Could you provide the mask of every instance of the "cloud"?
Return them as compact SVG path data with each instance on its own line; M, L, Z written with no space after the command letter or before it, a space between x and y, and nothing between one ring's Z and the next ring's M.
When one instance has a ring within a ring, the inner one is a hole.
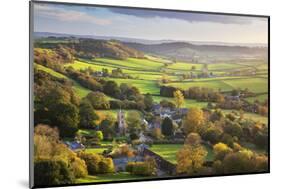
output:
M108 19L104 19L96 17L84 11L75 10L67 9L61 7L57 7L45 5L39 5L37 4L34 8L35 16L36 16L55 19L60 21L73 22L83 22L96 24L101 25L107 25L111 24L111 21Z
M120 14L133 16L143 18L161 18L176 19L183 20L189 22L211 22L225 24L250 24L255 18L249 17L235 16L223 15L205 14L201 13L181 12L170 11L152 10L131 9L123 8L108 8L111 12Z

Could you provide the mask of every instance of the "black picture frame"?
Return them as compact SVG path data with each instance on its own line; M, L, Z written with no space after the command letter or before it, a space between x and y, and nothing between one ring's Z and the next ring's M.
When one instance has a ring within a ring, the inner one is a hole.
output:
M72 186L95 185L121 183L141 182L148 181L153 181L172 180L179 179L202 178L222 177L227 176L236 176L258 174L263 174L270 173L270 110L270 15L262 15L234 13L216 12L201 11L187 10L169 9L155 8L137 7L113 5L90 4L86 3L80 3L60 2L50 1L30 0L29 3L29 188L40 188L59 187ZM34 105L33 98L33 36L34 29L33 26L33 4L42 4L65 5L83 6L94 7L117 8L137 9L142 10L154 10L175 12L194 13L207 14L214 15L237 16L253 17L266 18L268 22L268 78L268 107L269 105L268 114L268 131L269 135L268 140L268 171L260 172L253 172L229 174L203 175L197 176L174 176L146 179L113 181L103 182L84 183L74 184L48 185L34 186L33 180L34 178L33 155L33 137L34 127L33 123L34 119L33 110Z

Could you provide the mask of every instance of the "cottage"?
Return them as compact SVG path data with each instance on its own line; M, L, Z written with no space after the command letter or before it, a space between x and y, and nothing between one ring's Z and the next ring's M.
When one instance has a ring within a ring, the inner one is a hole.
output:
M69 142L68 141L64 143L70 148L70 149L74 151L83 150L85 149L85 147L81 142L77 141Z

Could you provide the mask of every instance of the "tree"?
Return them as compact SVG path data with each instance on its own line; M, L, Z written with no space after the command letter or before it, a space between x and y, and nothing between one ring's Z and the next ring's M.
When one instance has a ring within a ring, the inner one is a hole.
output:
M114 117L109 114L105 117L106 118L101 121L99 129L101 130L105 139L112 139L115 135L115 123L116 121Z
M99 141L103 140L103 135L102 131L98 131L94 132L94 138L95 138Z
M240 151L232 153L227 154L224 159L223 162L224 173L244 173L251 172L255 170L255 166L254 155L252 151L248 150L242 150L244 151Z
M196 146L200 145L201 142L201 138L199 134L197 133L190 133L187 137L185 143L186 144L194 146Z
M78 155L80 158L84 160L87 166L88 171L90 175L93 175L103 173L110 173L114 172L114 166L113 162L111 158L105 158L101 155L96 154L92 153L79 152Z
M79 111L77 107L72 104L69 104L59 103L52 106L51 106L49 110L50 110L49 115L52 121L51 124L58 127L60 131L60 136L63 137L73 137L78 130L79 116Z
M112 80L108 81L107 81L104 86L104 93L110 96L112 96L118 98L120 97L120 90L117 83L114 81L110 81Z
M79 111L80 117L80 121L79 126L82 128L93 128L94 125L95 127L95 121L99 119L99 117L95 112L93 107L89 101L90 100L83 100L80 105Z
M150 110L151 110L153 103L153 99L151 94L148 93L144 95L144 100L145 110L149 111Z
M127 118L126 122L127 120L128 129L130 133L131 134L136 133L134 134L138 134L140 131L142 127L141 128L142 122L141 117L139 113L135 111L129 111L126 117Z
M242 136L243 132L242 128L239 123L235 122L227 121L224 127L224 131L234 137L235 136L239 138Z
M227 154L232 152L232 149L225 144L220 142L221 143L218 143L213 146L213 150L215 155L215 159L217 160L221 160L222 161Z
M44 186L57 185L66 184L70 184L74 182L74 177L71 172L71 171L67 166L67 165L64 161L60 160L52 159L43 159L39 160L34 161L34 183L37 187Z
M179 174L183 174L194 175L199 174L203 167L203 164L207 155L207 152L205 148L199 143L200 137L198 138L199 135L195 133L191 133L188 137L187 142L182 149L179 150L177 154L177 173Z
M94 109L108 109L110 108L110 104L105 94L101 92L93 92L89 93L86 97L89 101Z
M161 126L162 134L166 136L172 136L174 133L174 129L172 120L170 118L166 117L163 121Z
M131 174L143 176L151 176L156 175L157 169L157 164L155 160L153 158L149 157L147 158L146 158L144 162L129 162L126 167L126 171L131 173Z
M195 132L200 133L200 128L203 124L205 120L204 117L203 111L201 109L197 108L190 108L187 114L183 120L182 126L183 126L184 131L186 134L187 135L192 132Z
M178 90L173 93L175 102L177 108L179 108L183 105L184 101L184 97L181 91L179 90Z
M35 167L35 172L47 171L48 175L47 175L46 179L51 179L52 175L57 175L57 180L62 183L66 181L61 180L63 176L67 176L66 180L67 182L68 175L74 176L76 178L84 177L88 174L87 169L85 162L78 157L76 153L71 150L63 143L59 140L59 136L58 129L50 127L46 125L39 125L35 127L34 138L34 159L35 163L38 163L38 167ZM38 182L45 182L39 180L44 179L45 173L38 173L42 176L38 176ZM65 165L62 165L66 163L67 170L65 170ZM57 174L64 174L60 176ZM60 173L60 171L64 171Z
M220 139L222 133L221 129L217 128L216 126L212 126L208 128L207 129L204 133L203 132L202 138L207 141L209 141L213 144L218 142Z

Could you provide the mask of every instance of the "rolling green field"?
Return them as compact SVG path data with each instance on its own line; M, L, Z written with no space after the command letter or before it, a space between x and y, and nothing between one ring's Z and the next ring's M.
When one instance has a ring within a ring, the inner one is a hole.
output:
M145 80L128 79L121 79L117 78L115 79L110 79L113 80L119 84L123 83L130 84L133 86L137 87L140 91L140 92L144 94L149 93L153 95L154 94L158 95L160 91L160 89L155 81Z
M86 60L75 61L73 64L67 64L64 66L72 66L73 68L78 70L90 67L94 70L100 71L105 67L110 73L113 69L122 68L123 73L128 74L135 79L131 79L109 78L115 81L119 84L123 83L127 83L132 85L138 87L141 93L148 93L156 95L159 95L159 88L157 83L162 77L163 73L160 69L166 70L168 74L166 74L171 82L166 85L178 87L183 89L187 89L191 87L206 87L216 89L214 90L230 91L237 88L245 89L246 88L253 92L258 93L266 92L268 90L267 79L260 75L260 77L252 76L228 76L213 78L208 78L194 79L186 81L179 81L179 77L174 75L176 71L182 72L191 70L192 66L195 66L195 71L200 71L203 64L200 64L179 62L172 64L170 64L164 69L164 63L157 62L153 60L131 58L124 60L117 60L106 58L98 58L90 61ZM209 69L215 71L215 70L224 71L238 69L251 68L251 66L244 64L217 63L208 65ZM266 68L266 64L259 64L257 70Z
M55 71L51 69L38 64L35 64L36 68L43 71L48 73L54 76L54 77L67 79L73 82L73 88L78 96L81 98L85 97L89 92L90 92L92 91L88 89L80 85L80 84L64 75Z
M177 162L176 157L177 152L184 146L181 144L155 144L149 149L151 150L159 155L160 155L165 159L171 162L171 163L175 163ZM212 161L214 159L214 155L212 149L209 147L205 146L205 150L206 149L208 153L206 157L206 161Z
M188 63L188 64L184 62L179 62L172 64L167 67L167 69L173 70L184 71L192 71L192 66L194 66L195 67L194 71L200 71L202 68L203 64L195 63Z
M259 95L255 97L250 97L246 98L247 101L251 103L255 102L257 100L261 102L265 102L263 101L268 100L268 94L262 94L264 95Z
M116 172L118 173L107 174L103 174L99 175L91 176L90 175L84 178L78 179L77 178L76 183L83 183L100 182L119 181L131 180L135 180L149 178L154 178L152 177L148 177L132 175L130 173L126 172Z
M213 78L197 79L189 81L177 82L172 82L165 85L178 87L183 89L187 89L191 87L203 87L212 88L216 90L227 91L232 91L230 90L241 88L239 89L244 89L248 88L251 92L260 93L267 92L268 90L268 82L266 78L248 77L222 77L218 78Z
M208 70L212 71L219 70L230 70L230 71L234 69L242 69L247 67L249 66L236 64L234 63L231 64L227 63L217 63L215 64L209 64L208 66Z
M192 87L203 87L212 88L216 90L229 91L233 89L234 88L224 82L223 80L212 80L208 81L204 80L206 81L192 81L178 82L174 82L166 84L168 86L172 86L184 89L184 90L188 89Z
M195 100L190 99L186 99L185 98L184 103L182 107L184 108L188 108L195 107L204 108L206 107L208 103L206 102L199 102ZM163 97L159 96L153 96L153 100L158 103L162 100L164 100L165 99L173 102L174 100L174 98Z
M237 80L225 80L224 82L229 85L233 88L239 88L243 89L247 88L252 92L259 93L263 92L267 92L268 90L268 80L264 78L247 78L249 79Z

